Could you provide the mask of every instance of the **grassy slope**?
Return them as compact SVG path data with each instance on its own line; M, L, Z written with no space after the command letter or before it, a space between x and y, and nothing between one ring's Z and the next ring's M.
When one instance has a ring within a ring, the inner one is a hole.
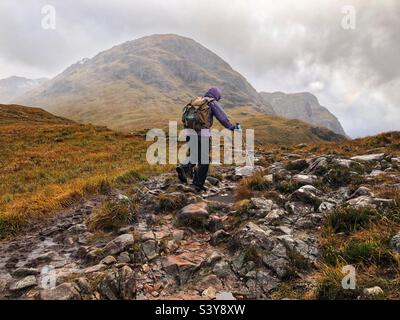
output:
M369 153L384 153L396 155L400 155L400 132L388 132L373 136L350 140L345 140L337 142L325 142L314 144L313 143L297 146L265 146L261 147L264 152L273 152L277 157L283 152L296 153L306 155L319 155L328 154L346 156L351 156Z
M0 105L0 146L2 150L0 157L0 178L3 182L0 186L0 231L17 229L30 218L44 218L61 207L72 203L86 194L100 191L105 182L112 184L116 177L130 170L145 173L155 169L147 164L145 157L146 145L141 138L129 136L114 132L104 127L81 125L66 119L55 116L38 108L30 108L13 105L9 106ZM280 143L297 144L301 142L320 142L321 140L310 132L310 126L297 120L288 120L259 114L251 108L228 109L231 119L239 119L244 128L254 128L257 143ZM154 126L164 127L170 115L161 112ZM180 119L178 113L171 118ZM168 170L169 166L155 170Z
M301 121L293 119L286 119L281 117L265 115L257 112L249 108L242 107L228 110L228 112L231 116L232 121L240 122L243 128L254 129L255 133L255 139L257 144L264 144L268 143L273 144L277 144L294 145L302 143L317 143L325 141L311 131L312 126Z
M0 172L0 234L18 229L29 220L44 218L56 210L73 203L86 195L106 191L109 186L123 180L128 182L130 178L139 176L128 172L136 172L144 175L151 172L156 173L163 169L170 168L151 167L147 164L145 156L146 145L142 138L133 137L114 132L104 127L97 127L90 125L80 125L64 119L53 116L39 109L34 108L16 107L0 106ZM122 176L128 179L117 179Z
M287 119L275 116L266 115L256 111L251 107L238 107L234 108L229 108L225 110L233 123L239 122L243 129L254 129L256 144L260 145L269 144L273 144L296 145L302 143L319 143L325 141L311 131L312 126L301 121L293 119ZM180 121L181 117L181 110L153 113L149 112L146 116L141 112L140 122L134 126L137 130L153 128L153 127L167 129L169 120L177 121L179 126L181 125ZM213 128L222 129L222 127L215 118ZM328 130L323 128L329 135L333 134Z

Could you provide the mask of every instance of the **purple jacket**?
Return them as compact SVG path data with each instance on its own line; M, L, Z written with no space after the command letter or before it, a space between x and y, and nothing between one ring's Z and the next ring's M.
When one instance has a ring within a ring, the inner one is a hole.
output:
M214 117L226 128L230 130L234 130L235 125L234 127L230 121L227 115L220 104L217 102L222 98L221 91L216 87L212 87L214 88L209 89L205 95L203 96L215 99L215 100L210 103L209 102L210 112L210 123L212 126L213 122ZM202 135L209 135L210 133L208 129L202 129L201 134Z

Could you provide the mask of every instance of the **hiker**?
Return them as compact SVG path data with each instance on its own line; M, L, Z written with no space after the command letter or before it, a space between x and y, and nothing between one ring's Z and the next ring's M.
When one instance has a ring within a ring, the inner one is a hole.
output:
M222 107L218 102L222 97L221 92L218 88L214 87L209 89L203 97L193 99L184 109L182 119L185 129L192 129L196 132L198 140L198 148L197 159L186 164L181 164L177 166L176 171L177 171L179 180L184 183L187 183L187 176L190 175L193 169L193 184L197 192L206 191L204 184L208 174L210 158L210 146L211 136L210 129L213 124L213 119L214 117L226 128L232 131L239 128L239 124L233 125L224 111ZM190 143L190 135L187 135L186 141ZM202 145L207 146L208 143L208 148L205 147L202 155Z

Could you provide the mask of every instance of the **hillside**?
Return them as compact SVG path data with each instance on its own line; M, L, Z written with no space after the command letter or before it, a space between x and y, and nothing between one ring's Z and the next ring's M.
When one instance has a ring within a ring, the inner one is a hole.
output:
M0 103L10 103L18 97L35 88L46 82L48 79L43 78L39 79L29 79L21 77L15 76L0 80Z
M109 130L105 127L79 124L67 119L59 117L41 109L14 105L0 105L0 146L2 150L0 157L0 178L2 182L0 189L0 230L15 229L27 215L34 217L47 216L62 203L68 202L77 195L83 196L88 184L95 189L105 181L109 183L119 174L135 169L141 175L149 171L155 173L154 168L148 165L145 158L146 144L142 136L129 136ZM296 120L290 120L258 114L256 121L243 122L244 129L250 125L255 128L257 146L268 143L273 144L281 142L291 145L341 139L328 130L319 129L328 133L328 137L315 132L315 128ZM255 118L254 110L250 107L234 109L234 112L245 113L248 119ZM6 221L12 221L11 228ZM168 171L168 167L159 169Z
M71 66L53 79L18 99L18 103L42 107L55 114L81 122L108 126L113 129L131 130L166 125L167 121L176 119L184 105L193 97L204 93L210 86L217 86L222 89L224 106L228 108L248 106L268 114L274 114L272 107L264 101L246 79L230 67L230 65L208 49L193 40L175 35L153 35L124 43L101 53L90 59L85 59Z
M337 118L327 109L319 104L318 99L310 93L298 93L288 94L280 92L269 93L261 92L260 94L264 101L272 106L276 114L283 117L291 119L298 119L314 125L327 128L341 135L346 135L343 128Z
M228 111L228 112L232 119L239 119L243 129L254 129L255 135L255 139L258 146L267 143L274 144L293 145L303 143L315 143L327 141L340 141L346 139L344 136L337 134L330 130L322 127L317 127L295 119L289 119L282 117L268 115L252 110L252 108L235 108Z
M73 300L136 300L169 299L186 300L301 299L344 300L399 299L400 217L400 132L394 132L358 140L292 146L270 146L257 149L257 166L252 174L237 166L213 166L207 182L207 191L197 193L189 184L181 184L171 168L149 167L138 162L142 156L131 158L142 144L133 137L129 138L100 127L55 124L34 126L28 136L25 124L13 133L0 124L2 145L8 133L16 142L14 152L7 155L10 165L1 171L3 197L1 202L0 231L15 231L11 228L30 225L14 237L0 242L0 299ZM355 290L343 290L343 266L355 267L357 284ZM51 289L40 286L42 268L52 266L58 282ZM31 219L45 216L52 218L44 221Z
M147 165L145 154L147 145L143 139L114 132L104 127L78 124L69 120L54 116L40 109L14 105L10 106L0 105L0 230L0 238L6 234L18 230L32 220L38 220L51 216L54 211L75 203L92 194L105 192L118 181L124 180L133 182L148 173L157 173L160 168Z
M55 124L73 124L74 122L65 118L59 117L52 114L42 109L38 108L34 108L16 105L0 105L0 124L11 124L32 123Z

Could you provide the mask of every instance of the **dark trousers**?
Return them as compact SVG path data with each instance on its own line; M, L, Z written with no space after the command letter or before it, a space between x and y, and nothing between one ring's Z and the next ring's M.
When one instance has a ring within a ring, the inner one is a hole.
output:
M194 185L202 187L206 180L208 174L210 158L210 141L211 141L210 137L203 137L198 134L198 140L197 157L189 157L189 163L185 164L180 164L180 166L185 172L188 177L193 173L193 183ZM186 141L188 141L190 146L190 137L186 137ZM202 145L204 145L204 150L202 150ZM206 144L209 144L207 149ZM193 150L193 148L190 149Z

